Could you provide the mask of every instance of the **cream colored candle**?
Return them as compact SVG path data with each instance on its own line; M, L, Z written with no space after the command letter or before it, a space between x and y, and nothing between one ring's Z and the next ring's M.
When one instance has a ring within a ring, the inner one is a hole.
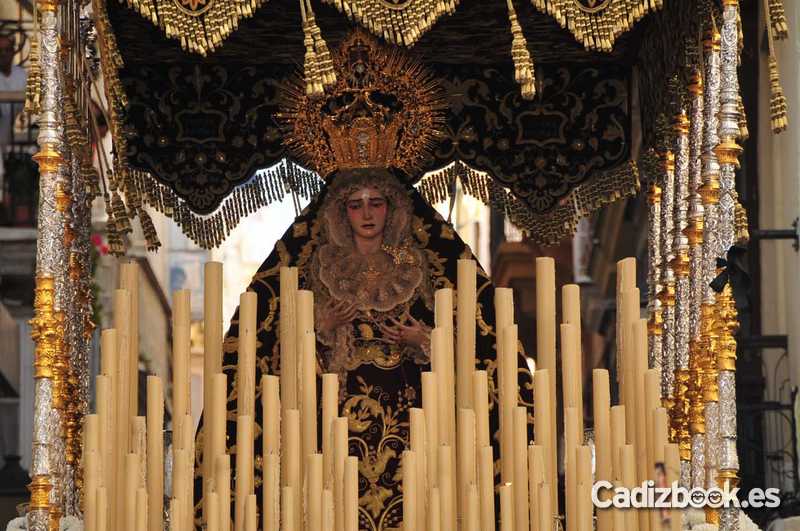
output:
M533 531L538 530L540 517L539 513L541 509L539 501L541 497L540 491L545 479L544 472L544 447L537 445L529 445L527 449L528 476L529 518L530 526Z
M417 519L415 524L417 529L422 530L426 528L427 513L426 509L426 505L428 501L428 486L426 476L427 471L425 462L426 456L426 423L424 410L419 408L410 408L409 413L410 432L409 436L411 449L415 454L414 460L416 468L416 481L413 493L415 500L416 513Z
M322 501L323 525L321 531L334 531L335 524L334 505L334 499L332 491L329 489L324 489L322 495Z
M107 488L103 486L96 488L96 508L97 512L96 517L96 527L97 531L109 531L108 520L108 501ZM88 527L86 531L90 531Z
M513 289L497 287L495 288L494 301L496 327L495 325L496 332L501 331L506 327L514 324L514 310Z
M322 501L323 479L323 459L321 454L317 453L306 456L306 510L308 526L308 531L316 530L320 530L322 526Z
M345 499L345 505L344 509L345 519L345 531L358 531L358 514L359 510L358 499L358 459L353 456L348 456L345 463L344 485Z
M333 477L333 420L338 417L339 383L338 374L322 374L322 426L321 430L322 436L322 447L324 478L324 488L331 488Z
M495 531L494 482L494 466L493 447L488 445L480 449L478 477L480 496L480 527L482 531Z
M116 289L113 296L113 311L116 334L116 354L117 358L116 373L113 382L115 388L116 412L116 420L115 424L116 432L114 444L116 475L116 483L114 487L114 499L111 506L110 514L120 530L126 524L125 497L125 480L124 475L126 456L129 451L129 432L131 412L130 395L130 371L131 367L130 356L129 328L130 314L130 293L123 289Z
M668 425L669 421L667 409L661 407L657 407L653 413L653 463L654 467L659 463L665 463L665 458L664 449L666 444L668 444Z
M464 515L468 504L469 486L476 483L476 452L475 415L473 409L460 409L458 412L458 430L457 475L458 487L457 492L460 514ZM465 529L465 523L460 529Z
M230 512L231 499L230 498L231 473L230 464L230 456L227 454L220 454L215 459L215 492L217 493L219 502L219 531L230 531L231 527Z
M131 418L131 443L130 441L131 452L137 455L139 465L137 473L138 487L145 487L146 483L146 469L147 463L146 459L147 451L147 440L146 417L142 416L136 416Z
M577 503L578 531L592 531L593 527L592 522L592 502L591 498L592 482L592 458L590 446L585 445L579 445L576 450L576 458Z
M257 526L258 522L257 515L257 498L255 494L251 494L247 496L245 504L245 518L244 527L245 531L257 531Z
M439 406L439 421L442 428L439 432L439 442L455 449L456 445L456 437L454 364L452 347L452 328L438 327L431 332L432 368L437 377L438 389L437 397Z
M263 456L264 475L262 489L262 531L279 531L280 505L280 483L279 472L280 468L279 455L276 453L268 453Z
M457 333L456 344L457 357L456 366L457 377L456 392L456 408L473 408L473 382L475 369L476 301L476 264L474 260L468 259L459 259L457 263L457 302L456 329Z
M190 514L187 514L187 509L190 505L187 502L187 493L189 489L189 484L193 479L189 472L191 460L189 451L185 449L173 447L173 466L172 489L172 496L170 510L177 509L180 518L191 518ZM185 529L184 522L179 522L179 529ZM182 506L177 507L179 500Z
M290 486L296 494L293 499L295 507L294 519L301 526L303 477L301 471L301 442L300 415L298 410L283 410L283 420L281 458L285 459L286 467L282 472L281 480L284 486Z
M106 493L111 490L115 480L115 466L113 444L115 437L115 426L113 420L115 413L115 405L110 376L98 375L96 379L96 404L99 421L98 449L100 462L99 467L99 472L101 476L100 483L108 489Z
M567 531L577 531L577 505L579 494L577 490L577 448L582 440L582 434L578 433L579 426L577 415L577 409L573 407L566 407L564 410L564 428L565 434L564 438L565 454L564 462L565 470L565 499L566 527Z
M550 495L551 502L557 498L558 474L555 436L552 431L552 418L555 412L555 404L551 405L550 384L551 380L548 369L539 369L534 372L534 421L535 442L542 447L544 452L545 480L551 490ZM558 511L556 504L552 502L551 507L552 511ZM554 513L551 517L557 515Z
M622 471L621 464L619 460L621 447L626 444L626 409L624 405L611 406L611 437L612 459L612 469L613 479L622 480Z
M527 408L520 406L513 409L513 459L514 481L513 485L514 503L514 519L516 531L529 531L529 527L528 472Z
M680 480L680 457L678 444L672 443L664 445L664 458L666 478L667 484L671 486ZM670 510L670 531L679 531L682 529L681 514L681 509L675 508Z
M548 370L550 382L550 403L554 409L557 403L556 398L556 377L557 373L556 358L556 303L555 264L552 257L538 257L536 261L536 319L537 341L537 367ZM551 425L550 432L553 438L553 442L550 446L552 454L551 459L553 463L557 462L555 454L556 450L555 438L557 433L556 422L556 415L551 415ZM558 513L558 498L554 495L551 500L554 512Z
M223 337L222 308L222 264L218 262L205 262L204 267L204 290L203 294L204 312L203 336L204 346L203 393L203 409L206 415L206 423L210 422L213 415L214 376L222 371L222 345ZM203 449L203 485L213 482L214 465L213 458L220 450L211 442L210 425L206 424L204 436L206 442ZM204 521L208 523L208 499L204 496Z
M469 485L466 507L465 506L464 513L465 531L479 531L479 527L480 521L479 512L480 503L478 493L477 485L474 483Z
M563 323L571 326L571 336L568 347L574 350L575 373L571 379L571 393L575 398L575 405L578 409L581 431L582 433L584 429L584 415L582 391L583 387L583 364L580 296L580 287L574 284L562 286L562 317ZM562 365L568 345L563 342L564 328L562 324Z
M139 328L139 268L138 263L132 261L121 265L120 288L128 291L130 308L129 313L129 320L127 324L128 357L129 367L128 371L129 385L128 389L129 393L128 403L130 416L136 416L138 412L138 394ZM120 328L120 326L115 320L115 327Z
M551 485L545 482L541 486L539 490L539 498L538 502L539 510L539 517L538 521L539 531L551 531L555 529L553 525L553 505L551 497L552 488Z
M214 490L206 493L204 497L207 498L207 511L206 518L207 522L205 531L220 531L220 518L219 495Z
M438 452L439 440L438 436L439 430L439 418L438 391L435 373L429 372L423 372L421 375L423 408L425 413L426 427L426 448L427 478L430 489L438 485Z
M404 531L416 531L418 522L417 507L417 498L416 494L419 488L417 480L417 474L416 451L405 450L402 456L402 470L403 508L403 527Z
M609 481L613 480L611 431L610 414L610 383L608 370L603 369L593 369L593 394L592 398L593 408L596 466L596 479ZM607 510L597 510L597 531L612 531L613 522L611 512ZM606 497L605 491L601 491L602 500Z
M441 499L438 487L434 487L431 491L430 500L430 508L428 512L428 524L427 529L431 531L441 531Z
M480 370L473 373L474 386L473 399L473 408L475 412L476 428L476 444L479 449L490 444L489 411L488 376L486 370Z
M644 409L646 413L646 453L647 479L652 478L655 467L655 457L656 451L654 435L655 435L655 410L660 407L660 369L647 369L644 375L644 398L645 404Z
M263 375L261 379L261 394L263 417L263 444L262 451L265 455L272 454L279 455L280 449L280 404L279 377L274 375Z
M296 301L298 284L297 267L280 267L280 285L279 304L280 318L279 322L280 344L280 380L281 404L284 409L298 409L297 391L296 320Z
M579 433L583 433L583 425L582 368L579 338L576 326L572 324L564 324L560 325L561 339L562 383L563 407L576 407Z
M627 512L633 509L626 510L612 507L607 510L611 511L614 528L614 531L622 530L626 529L627 516ZM623 487L622 482L618 480L613 481L614 488L618 488Z
M146 488L141 487L137 489L135 499L136 506L135 515L135 531L147 531L148 509L148 497Z
M622 332L624 339L621 352L622 360L623 380L622 384L623 390L622 403L627 406L626 411L626 433L630 444L636 444L637 431L636 414L637 385L636 374L637 370L636 349L634 339L634 324L639 316L639 289L632 289L621 293L623 308L621 320L623 318Z
M174 497L170 499L169 513L170 517L170 525L169 527L170 531L183 531L186 529L184 520L183 519L182 510L185 505L185 503L179 498Z
M636 472L635 451L633 445L627 445L621 446L620 453L620 461L622 481L625 487L631 489L637 487ZM639 529L639 512L633 508L626 511L626 529Z
M617 373L621 379L620 382L624 381L624 361L619 354L624 352L626 347L624 343L627 333L626 328L629 322L630 316L623 301L623 293L636 288L636 263L635 258L630 257L618 261L616 265L616 306L618 310L616 326L616 352L618 353L617 360Z
M514 470L513 417L518 398L518 385L516 360L517 356L517 325L509 325L502 331L501 340L503 347L500 352L498 363L499 370L500 440L501 478L504 483L514 483Z
M455 531L456 525L456 511L455 486L453 481L454 473L452 448L445 445L438 447L439 459L439 491L441 499L441 531Z
M253 417L246 415L238 415L237 420L236 449L236 472L235 495L235 531L244 531L246 503L248 497L253 491L254 450L253 445Z
M138 477L139 459L137 455L129 452L125 457L124 488L124 504L122 505L124 512L125 530L130 531L136 531L137 492L138 488Z
M84 451L84 468L83 472L84 484L84 491L87 495L84 498L84 523L86 531L96 531L98 527L97 517L98 513L97 496L92 496L87 493L96 492L101 483L100 476L100 458L98 449L88 449ZM87 415L87 422L89 417L94 417L94 415Z
M317 431L318 425L317 392L315 336L313 330L307 330L303 336L302 345L300 350L302 363L301 385L302 407L300 412L301 428L301 447L302 451L301 462L301 478L303 475L307 456L318 452L318 440Z
M334 497L335 531L344 531L345 525L345 521L344 517L345 511L344 481L345 465L348 454L348 417L338 417L333 421L334 470L333 491Z
M190 349L190 329L188 324L175 324L173 330L173 370L172 393L172 411L174 442L175 446L181 448L185 447L185 443L181 439L183 432L182 423L186 414L190 412L190 381L189 377Z
M434 306L435 328L453 328L453 290L450 288L442 288L436 290L435 295Z
M184 501L185 505L181 513L187 517L189 521L193 521L194 509L194 465L195 453L193 421L191 414L186 414L181 424L183 431L181 440L185 441L186 459L185 464L186 470L185 477L188 478L185 489L181 492L181 496Z
M148 516L148 531L163 531L164 466L163 428L164 424L164 398L162 382L158 376L147 376L147 483L149 507Z
M299 531L298 527L295 523L296 515L294 508L296 504L295 501L294 488L285 485L282 489L281 522L281 531Z
M208 419L208 439L206 443L210 446L204 449L204 456L207 451L213 464L217 456L226 452L227 422L227 401L228 397L227 392L227 375L223 373L214 374L211 380L212 390L212 399L211 403L205 406L209 412Z
M636 408L636 445L637 479L639 484L649 477L647 436L648 428L648 420L652 417L646 409L645 384L645 374L648 364L647 354L648 350L647 329L647 319L636 319L633 323L633 336L635 359L634 367L635 375L635 400L634 404ZM649 531L649 520L644 520L645 524L640 521L643 531Z
M257 296L255 292L248 291L241 293L238 319L238 337L239 341L237 375L237 414L254 417L255 413L256 369L257 306Z
M514 512L513 499L512 484L506 483L499 487L500 501L500 517L501 531L514 531L514 524L513 520Z

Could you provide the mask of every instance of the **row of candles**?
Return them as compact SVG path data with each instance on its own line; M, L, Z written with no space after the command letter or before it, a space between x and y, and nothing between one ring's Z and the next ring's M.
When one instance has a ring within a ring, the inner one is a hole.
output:
M263 414L262 501L254 495L255 441L257 298L253 291L241 294L238 321L239 355L236 376L237 400L235 456L226 452L228 377L222 371L222 264L212 262L205 264L204 323L204 448L200 469L195 471L194 423L190 410L190 332L191 310L188 290L173 293L172 414L172 494L168 505L170 530L185 531L195 528L194 481L196 471L203 479L202 524L207 531L257 531L260 513L262 530L301 530L358 531L358 458L348 455L348 419L338 416L338 375L322 374L322 418L324 438L321 453L317 443L317 375L312 293L297 289L297 269L281 269L281 335L282 377L264 375L258 383ZM121 286L114 294L114 327L101 333L101 372L96 378L96 413L86 416L83 433L84 495L83 511L86 531L164 531L164 389L161 377L147 376L146 416L138 416L138 360L129 354L138 350L138 344L131 347L131 337L138 336L137 265L121 264ZM231 457L235 458L236 477L231 481Z
M506 288L495 289L496 354L494 387L486 370L476 370L475 342L477 306L475 262L459 259L457 288L436 291L434 328L431 335L431 371L422 374L422 407L410 410L410 441L402 457L405 530L495 531L498 523L501 531L550 531L559 519L556 374L556 294L554 262L546 257L536 261L537 344L538 365L533 375L535 439L528 440L529 408L519 403L518 329L514 322L513 290ZM298 289L297 268L280 268L280 376L264 375L259 384L263 416L262 461L263 498L259 502L254 495L257 301L253 291L241 294L238 322L237 411L234 489L231 493L231 458L226 449L228 385L222 366L221 264L212 262L205 265L204 328L204 447L201 470L204 488L202 523L209 531L256 531L260 515L262 531L318 530L353 531L358 530L358 460L348 454L348 418L339 416L339 376L323 373L321 409L317 397L317 365L312 292ZM668 483L677 477L679 466L677 445L668 443L667 412L660 405L659 370L647 368L647 326L639 316L639 295L635 285L635 261L631 258L618 263L618 350L621 404L611 407L609 371L595 368L592 375L595 452L584 443L580 300L578 285L562 287L562 323L559 328L562 384L565 513L566 531L588 531L593 527L592 483L604 479L616 486L634 487L653 477L658 464L665 465ZM147 378L147 416L137 416L138 352L138 271L135 264L121 265L121 288L114 293L114 328L102 332L101 373L96 379L97 413L87 417L84 429L84 512L87 530L159 531L163 530L164 458L163 436L164 394L161 378ZM168 506L171 529L185 531L194 528L194 425L190 411L190 305L188 291L176 291L173 300L172 416L173 436L172 496ZM601 531L661 529L661 512L638 510L597 510L597 528ZM494 455L488 418L493 406L499 415L500 485L495 485ZM672 529L680 529L680 518L672 515Z

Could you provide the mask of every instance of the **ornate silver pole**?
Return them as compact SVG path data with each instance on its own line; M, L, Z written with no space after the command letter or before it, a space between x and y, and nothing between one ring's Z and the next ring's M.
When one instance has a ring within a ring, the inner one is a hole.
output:
M658 298L661 290L660 280L661 266L660 241L660 229L662 190L657 176L652 176L648 191L648 310L649 314L648 327L648 338L649 366L660 370L662 362L662 321L661 304Z
M675 158L673 153L668 147L663 155L663 175L661 203L660 251L661 261L661 283L662 287L659 297L663 315L661 352L662 356L661 368L662 384L662 398L663 406L668 410L672 410L674 393L675 348L674 333L675 311L675 281L671 263L674 256L672 244L674 192L674 184ZM675 431L671 429L670 440L674 440Z
M684 108L681 108L674 118L673 125L675 136L675 151L676 155L675 176L673 243L674 257L671 263L675 278L674 330L673 334L675 359L674 406L672 412L672 418L675 425L681 460L681 486L690 487L691 439L689 433L687 392L689 381L690 302L691 298L689 274L689 242L685 233L688 223L689 144L689 131L690 123Z
M716 258L722 253L719 241L717 210L719 198L719 165L715 151L719 143L718 130L718 119L720 88L720 35L711 16L709 23L710 28L703 41L705 85L703 114L705 126L703 138L702 175L703 184L700 190L704 211L703 254L703 303L701 309L701 326L698 350L700 354L700 376L703 392L705 433L706 488L716 487L719 449L719 428L717 366L715 353L717 342L715 323L715 294L709 285L716 273ZM718 523L719 517L717 510L708 508L706 512L707 523Z
M52 488L59 485L58 461L54 459L60 437L61 416L54 403L60 393L59 370L56 366L63 348L63 317L56 300L65 269L63 261L63 211L65 207L61 180L64 161L61 152L58 117L59 95L59 43L57 25L58 0L38 0L38 8L41 14L39 33L41 56L41 111L39 119L39 151L34 157L40 169L36 281L34 308L35 315L31 323L32 337L36 344L34 366L34 425L30 488L31 500L28 516L28 529L34 531L57 530L60 516L60 490Z
M739 41L738 28L739 0L723 0L723 21L721 35L721 81L719 125L720 142L716 150L720 165L720 175L719 222L718 231L723 255L735 242L735 172L742 149L736 142L739 135L738 81L737 76ZM731 289L729 285L717 297L717 305L719 344L716 352L718 365L720 450L718 485L734 487L738 484L738 458L736 444L736 402L735 381L736 343L733 337L737 324ZM723 508L720 513L720 531L732 531L739 529L738 508Z
M702 353L700 352L701 310L704 292L703 234L704 226L704 210L700 193L702 182L702 147L704 130L703 113L703 81L699 68L693 68L689 88L690 97L689 166L689 221L686 230L690 248L691 294L690 306L689 383L689 428L691 436L691 487L705 488L705 426L701 375Z

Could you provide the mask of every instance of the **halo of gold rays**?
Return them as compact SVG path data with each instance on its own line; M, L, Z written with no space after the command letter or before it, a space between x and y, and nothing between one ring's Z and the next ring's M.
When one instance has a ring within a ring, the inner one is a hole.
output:
M336 81L319 96L308 91L304 80L298 77L287 83L278 118L285 128L284 143L303 163L325 176L343 167L342 152L350 147L355 150L357 139L352 138L353 121L341 116L332 120L337 100L348 95L359 97L380 94L396 101L393 109L379 103L367 102L370 116L382 124L383 132L373 131L378 153L368 156L370 160L414 174L422 170L423 163L441 137L445 122L444 111L446 104L443 91L432 73L402 50L381 44L365 30L357 29L344 40L336 52L331 54ZM350 53L357 48L364 60L352 61ZM327 134L320 134L325 129Z

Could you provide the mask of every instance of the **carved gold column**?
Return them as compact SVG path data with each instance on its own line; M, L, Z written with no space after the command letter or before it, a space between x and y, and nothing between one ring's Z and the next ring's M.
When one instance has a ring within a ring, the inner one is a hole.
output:
M28 529L32 531L57 530L61 511L62 470L58 452L61 439L61 415L58 408L63 398L63 314L57 300L64 276L63 237L65 198L61 179L63 175L62 139L59 133L59 40L57 21L58 0L39 0L37 5L41 16L38 36L40 53L41 81L41 110L39 118L39 151L34 157L39 166L39 196L36 282L34 308L34 317L31 322L32 337L35 342L34 377L34 426L31 471L31 502L28 517Z
M705 433L704 402L702 394L702 352L700 348L701 313L704 291L703 235L704 225L704 210L700 193L702 185L703 111L703 80L699 68L693 68L689 86L690 101L689 162L689 203L688 224L685 230L690 250L690 287L691 297L690 304L689 383L689 389L687 397L689 404L689 427L691 438L691 487L705 488Z
M740 133L738 100L739 96L737 72L738 63L739 37L738 28L739 0L723 0L723 18L720 49L721 71L719 127L720 143L716 149L720 167L720 192L718 210L718 230L722 254L733 245L735 238L735 209L736 203L735 172L742 149L736 142ZM737 327L735 309L730 286L716 297L719 343L716 353L718 369L720 446L718 484L722 486L727 483L734 488L738 483L738 459L736 443L736 403L735 380L736 343L733 337ZM720 512L720 531L739 530L738 508L723 508Z

